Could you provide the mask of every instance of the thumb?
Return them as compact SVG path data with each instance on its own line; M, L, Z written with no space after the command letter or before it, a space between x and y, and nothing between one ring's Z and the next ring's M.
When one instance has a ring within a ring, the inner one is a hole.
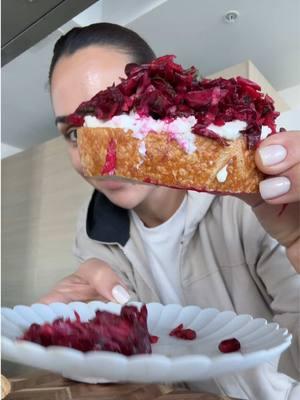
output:
M101 260L91 259L81 264L77 274L82 278L88 282L97 292L101 296L105 298L110 301L116 302L122 304L124 304L130 300L130 295L125 285L122 281L120 277L115 273L109 265Z

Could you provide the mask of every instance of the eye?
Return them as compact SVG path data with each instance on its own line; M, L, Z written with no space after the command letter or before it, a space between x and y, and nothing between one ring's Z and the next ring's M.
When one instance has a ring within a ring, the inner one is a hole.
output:
M74 129L70 129L66 134L66 139L72 143L75 144L77 144L77 129L73 128Z

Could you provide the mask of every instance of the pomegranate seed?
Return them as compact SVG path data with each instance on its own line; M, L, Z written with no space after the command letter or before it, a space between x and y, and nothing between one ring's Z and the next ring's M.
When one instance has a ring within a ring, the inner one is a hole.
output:
M221 352L223 353L227 353L234 352L240 350L240 342L235 338L231 338L229 339L228 339L221 341L218 347Z

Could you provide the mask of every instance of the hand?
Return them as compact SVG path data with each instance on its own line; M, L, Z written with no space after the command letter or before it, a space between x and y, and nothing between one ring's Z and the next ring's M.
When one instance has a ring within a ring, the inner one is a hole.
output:
M256 152L255 158L257 167L269 177L260 183L260 195L250 196L239 196L250 205L251 205L258 219L266 231L281 244L286 247L288 258L297 271L300 272L300 131L294 131L292 132L283 132L270 136L263 141ZM284 210L283 205L287 205Z
M113 272L109 265L102 261L97 259L90 259L81 264L79 268L75 273L68 276L62 280L52 289L50 293L42 297L39 301L41 303L48 304L54 302L59 302L68 303L74 301L83 301L85 302L94 300L109 301L117 302L124 305L130 298L125 286L115 272Z

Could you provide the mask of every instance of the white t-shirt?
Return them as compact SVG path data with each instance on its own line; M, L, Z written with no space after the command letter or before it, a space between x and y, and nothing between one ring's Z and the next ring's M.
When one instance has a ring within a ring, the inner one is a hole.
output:
M181 304L182 300L182 290L180 280L179 267L179 263L182 245L181 246L182 236L184 231L185 219L187 207L187 195L184 200L172 217L162 224L153 228L146 227L136 213L131 210L130 214L132 222L135 224L143 240L144 247L149 269L151 272L158 291L161 296L161 301L166 304L172 303Z

